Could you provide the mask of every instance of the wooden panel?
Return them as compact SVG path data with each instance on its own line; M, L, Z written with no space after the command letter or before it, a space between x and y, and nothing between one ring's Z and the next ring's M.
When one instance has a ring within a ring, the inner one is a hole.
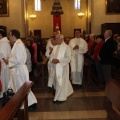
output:
M39 38L41 38L41 30L34 30L34 37Z
M7 30L6 26L0 26L0 29L3 29L6 33L7 35Z
M101 34L104 34L105 30L109 30L108 29L112 30L113 34L119 34L120 36L120 23L103 23L105 24L101 24Z
M118 110L120 113L120 83L116 82L116 81L112 79L107 83L105 91L106 96Z

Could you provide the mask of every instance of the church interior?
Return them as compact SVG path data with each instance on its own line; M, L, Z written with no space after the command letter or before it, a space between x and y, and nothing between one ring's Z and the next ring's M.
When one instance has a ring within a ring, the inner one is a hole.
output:
M46 47L47 41L56 29L67 38L71 39L75 37L75 30L79 30L83 36L86 34L93 34L97 35L104 34L105 30L109 29L112 30L113 34L117 34L120 35L120 11L114 11L114 5L110 6L112 2L114 3L117 2L120 4L120 0L58 0L0 0L0 11L2 10L2 2L6 1L6 11L0 12L0 25L0 29L4 29L8 35L11 29L17 29L20 31L22 40L26 40L30 37L35 37L41 41L42 41L42 48L43 54L45 54ZM31 88L37 99L37 106L35 110L28 111L29 120L120 120L120 67L120 56L115 57L112 66L112 79L107 83L103 85L99 84L97 78L97 74L95 69L95 65L93 61L92 62L87 59L84 59L83 74L82 86L76 85L72 85L74 93L68 97L66 101L62 102L53 102L54 96L52 89L49 89L47 85L48 81L48 74L47 61L44 55L42 56L42 61L38 64L39 70L38 74L30 75L30 80L34 83ZM0 99L0 111L2 111L2 99ZM19 118L13 118L16 120L23 120L22 116L19 116ZM56 7L60 7L60 11L55 11ZM59 3L59 6L55 5L54 3ZM70 82L71 80L71 72L70 74ZM112 11L111 7L113 7Z

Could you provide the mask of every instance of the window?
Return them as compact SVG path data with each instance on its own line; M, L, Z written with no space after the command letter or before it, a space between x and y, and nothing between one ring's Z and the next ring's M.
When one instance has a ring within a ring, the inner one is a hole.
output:
M80 0L74 0L74 9L76 10L80 10Z
M35 0L35 11L41 11L41 0Z

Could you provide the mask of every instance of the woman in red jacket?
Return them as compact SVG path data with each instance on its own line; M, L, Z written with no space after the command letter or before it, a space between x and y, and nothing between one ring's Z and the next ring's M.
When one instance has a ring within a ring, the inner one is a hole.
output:
M96 66L97 73L98 75L98 79L100 83L104 84L105 82L103 73L102 68L102 66L100 62L99 53L101 49L102 45L103 47L104 41L104 36L102 35L98 35L97 38L96 43L97 41L97 44L94 49L93 58L95 62Z

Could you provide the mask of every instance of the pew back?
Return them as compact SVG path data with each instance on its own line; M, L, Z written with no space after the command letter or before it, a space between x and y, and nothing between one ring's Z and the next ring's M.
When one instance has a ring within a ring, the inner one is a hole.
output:
M0 120L12 120L21 106L21 105L24 101L24 119L26 120L30 119L28 117L28 105L27 96L30 89L33 84L33 82L31 81L26 81L17 92L8 102L0 111Z

